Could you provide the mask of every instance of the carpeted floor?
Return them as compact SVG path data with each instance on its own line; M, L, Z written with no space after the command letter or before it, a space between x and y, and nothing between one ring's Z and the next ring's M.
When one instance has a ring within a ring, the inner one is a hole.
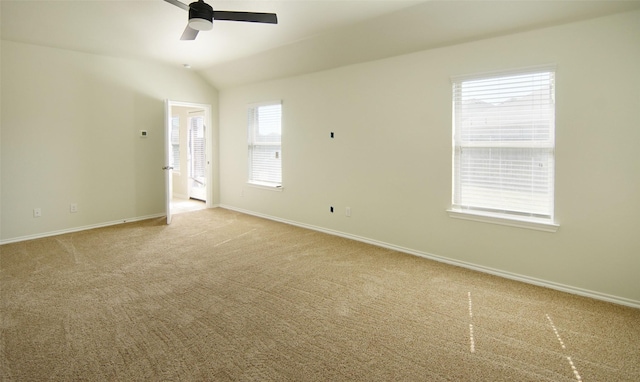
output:
M70 380L233 381L640 381L640 311L507 280L344 239L221 209L212 209L176 215L169 227L162 218L0 246L1 327L0 379L4 381Z

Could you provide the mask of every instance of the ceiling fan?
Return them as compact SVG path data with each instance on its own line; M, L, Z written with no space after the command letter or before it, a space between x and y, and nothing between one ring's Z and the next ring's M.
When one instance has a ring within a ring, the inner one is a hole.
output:
M189 12L189 16L188 23L181 37L181 40L194 40L199 31L211 30L213 20L237 21L276 24L278 23L276 13L271 13L249 12L227 11L214 11L213 8L202 0L199 0L187 5L177 0L165 0L165 1Z

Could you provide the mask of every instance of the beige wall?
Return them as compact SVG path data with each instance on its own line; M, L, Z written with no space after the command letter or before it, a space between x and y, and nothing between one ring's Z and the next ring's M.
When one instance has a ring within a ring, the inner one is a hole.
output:
M232 208L407 249L414 253L432 255L511 276L633 305L640 306L640 163L638 145L640 138L640 14L639 11L459 45L306 75L224 90L220 94L220 116L221 204ZM531 66L543 64L557 64L557 103L556 221L560 224L559 232L553 233L453 219L445 212L451 201L451 76ZM246 106L252 102L283 100L283 192L279 192L246 186ZM344 209L351 206L352 217L345 217ZM336 213L329 213L329 206L336 207Z
M164 214L165 210L164 173L161 169L164 162L164 99L211 104L216 114L218 92L196 74L187 70L145 62L94 55L24 44L2 41L1 74L2 78L1 133L1 225L0 240L7 241L77 228ZM69 203L78 203L79 211L73 215L69 211ZM42 208L42 217L34 218L31 211L36 207ZM139 130L148 130L148 138L139 138ZM217 126L214 122L214 132L217 136Z

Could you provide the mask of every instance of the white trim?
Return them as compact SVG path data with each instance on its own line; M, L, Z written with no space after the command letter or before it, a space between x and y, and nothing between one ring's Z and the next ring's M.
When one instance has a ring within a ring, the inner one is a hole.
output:
M274 191L282 191L283 189L282 185L273 183L259 182L251 181L247 181L247 185L251 187L262 189L264 189Z
M508 279L548 288L568 293L640 309L640 301L593 291L532 277L466 262L411 249L363 237L349 234L342 232L279 218L222 204L218 207L242 213L288 224L354 240L412 255L484 273L490 274Z
M493 214L486 212L461 210L455 209L448 209L447 211L450 217L460 219L495 224L543 231L548 232L557 232L559 225L551 222L540 219L512 216L514 217L498 214Z
M37 239L82 231L92 229L139 221L163 217L167 215L164 213L143 216L118 220L107 222L83 226L60 230L53 231L37 234L18 237L4 240L0 240L0 245L24 241Z

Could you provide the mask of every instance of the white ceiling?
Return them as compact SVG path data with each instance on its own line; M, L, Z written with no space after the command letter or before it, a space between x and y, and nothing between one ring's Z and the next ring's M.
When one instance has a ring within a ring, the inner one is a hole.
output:
M195 41L179 40L187 21L187 12L162 0L0 0L1 39L112 56L153 60L176 66L189 64L216 87L224 88L250 82L310 72L452 44L636 9L640 9L640 0L615 1L611 0L508 0L496 1L474 0L427 1L407 0L207 0L217 10L271 12L278 13L278 25L215 21L213 30L200 33Z

